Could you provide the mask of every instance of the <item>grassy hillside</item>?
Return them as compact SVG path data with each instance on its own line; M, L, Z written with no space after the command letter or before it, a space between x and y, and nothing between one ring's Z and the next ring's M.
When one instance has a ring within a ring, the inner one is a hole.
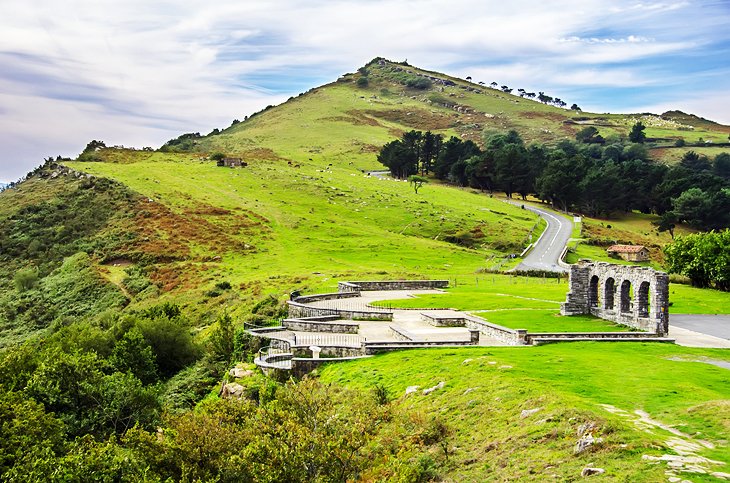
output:
M656 482L678 474L694 482L718 481L706 473L730 471L727 439L730 391L725 369L701 361L730 361L728 351L688 349L664 344L623 344L577 343L518 349L510 348L438 349L392 353L357 362L329 365L319 375L325 383L335 382L351 388L367 389L379 384L413 410L442 416L446 420L444 454L435 455L439 462L438 474L449 481L577 481L584 466L605 468L601 481ZM704 474L683 472L651 459L679 453L695 457ZM576 443L585 430L602 441L583 453L575 454ZM425 396L421 391L442 382L445 386ZM415 393L404 397L408 386L419 386Z
M647 137L658 139L658 146L672 146L676 139L683 139L689 144L701 140L726 144L730 127L672 110L662 115L602 114L574 111L545 104L486 86L434 72L382 60L369 63L361 72L344 75L336 82L307 91L279 106L271 107L221 132L196 141L195 150L203 152L221 151L251 159L283 157L299 163L311 160L318 164L349 163L358 168L368 169L377 168L373 154L386 142L400 136L403 131L413 129L430 130L448 135L457 134L462 138L480 143L483 131L516 129L527 142L553 143L562 139L574 139L575 133L589 125L595 126L605 138L626 137L632 125L638 121L645 123ZM409 79L432 79L431 87L422 89L407 86ZM653 153L657 159L673 160L677 156L673 149L661 149ZM358 80L367 77L367 86L358 85Z

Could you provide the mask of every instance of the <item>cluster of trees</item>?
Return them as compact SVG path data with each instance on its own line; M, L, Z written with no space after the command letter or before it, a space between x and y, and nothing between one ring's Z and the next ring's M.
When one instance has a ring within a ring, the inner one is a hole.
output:
M592 216L604 216L633 210L664 215L662 228L670 229L672 222L684 222L701 229L710 229L730 226L730 155L722 152L712 160L689 151L678 164L671 167L651 161L643 144L612 139L595 142L596 130L594 135L576 142L564 140L551 147L538 144L526 145L515 130L504 133L485 133L484 149L471 142L452 137L444 142L442 135L412 131L404 134L401 139L385 144L377 159L390 169L393 176L403 178L416 174L424 175L431 174L436 178L486 191L504 191L508 197L518 194L524 199L531 194L565 211L571 210L584 212ZM633 128L634 139L641 139L643 126Z
M721 231L714 231L683 236L678 236L676 240L665 248L668 270L672 273L677 273L688 277L693 286L704 288L711 287L725 291L730 291L730 259L727 255L730 251L730 230L726 229Z
M425 481L438 477L433 468L447 455L449 431L439 418L412 411L390 397L386 390L355 392L321 384L314 380L281 384L258 373L241 381L245 388L242 400L221 400L212 395L232 360L245 360L254 351L243 331L233 329L231 317L220 315L204 351L191 335L191 324L177 305L165 304L125 315L110 313L93 322L78 321L0 352L0 481L319 481L382 480Z
M568 104L559 98L550 96L541 91L536 94L535 92L529 92L522 88L518 88L517 91L520 97L524 98L533 99L537 98L538 101L547 105L553 105L564 109ZM493 89L498 89L509 94L514 90L506 85L499 86L498 82L491 82L490 85ZM574 102L569 109L573 110L580 111L581 109ZM467 77L466 80L471 80L471 77ZM479 82L479 84L484 84L483 82Z

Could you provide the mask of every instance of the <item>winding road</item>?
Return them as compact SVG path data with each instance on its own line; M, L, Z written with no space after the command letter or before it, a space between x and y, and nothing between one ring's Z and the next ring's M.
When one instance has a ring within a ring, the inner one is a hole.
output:
M536 213L546 221L548 225L529 253L518 266L516 270L542 270L556 272L568 272L567 268L561 264L560 258L566 245L571 237L573 226L572 220L566 216L544 209L512 201L507 201L514 205L522 206L526 209Z

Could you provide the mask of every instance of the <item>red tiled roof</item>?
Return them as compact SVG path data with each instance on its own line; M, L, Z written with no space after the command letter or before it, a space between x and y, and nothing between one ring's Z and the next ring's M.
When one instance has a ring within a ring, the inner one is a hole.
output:
M608 252L627 253L637 253L643 250L646 250L646 247L641 245L612 245L607 250Z

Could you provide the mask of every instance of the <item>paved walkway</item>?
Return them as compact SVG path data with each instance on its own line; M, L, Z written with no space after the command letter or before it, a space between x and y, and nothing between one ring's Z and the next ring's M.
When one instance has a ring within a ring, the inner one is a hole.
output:
M409 310L368 307L372 303L378 301L410 298L420 294L433 294L444 293L440 290L400 290L398 291L364 291L359 298L316 301L308 304L316 307L358 311L363 310L372 311L393 312L393 321L357 321L360 327L358 334L365 337L367 341L385 341L392 342L398 340L392 330L391 326L404 331L420 341L466 341L470 339L470 331L463 327L434 327L422 318L421 314L437 314L458 316L459 312L450 310ZM499 340L488 338L482 334L480 338L480 345L496 346L505 344Z
M670 314L670 326L677 327L705 334L723 339L730 339L730 315L704 314Z

